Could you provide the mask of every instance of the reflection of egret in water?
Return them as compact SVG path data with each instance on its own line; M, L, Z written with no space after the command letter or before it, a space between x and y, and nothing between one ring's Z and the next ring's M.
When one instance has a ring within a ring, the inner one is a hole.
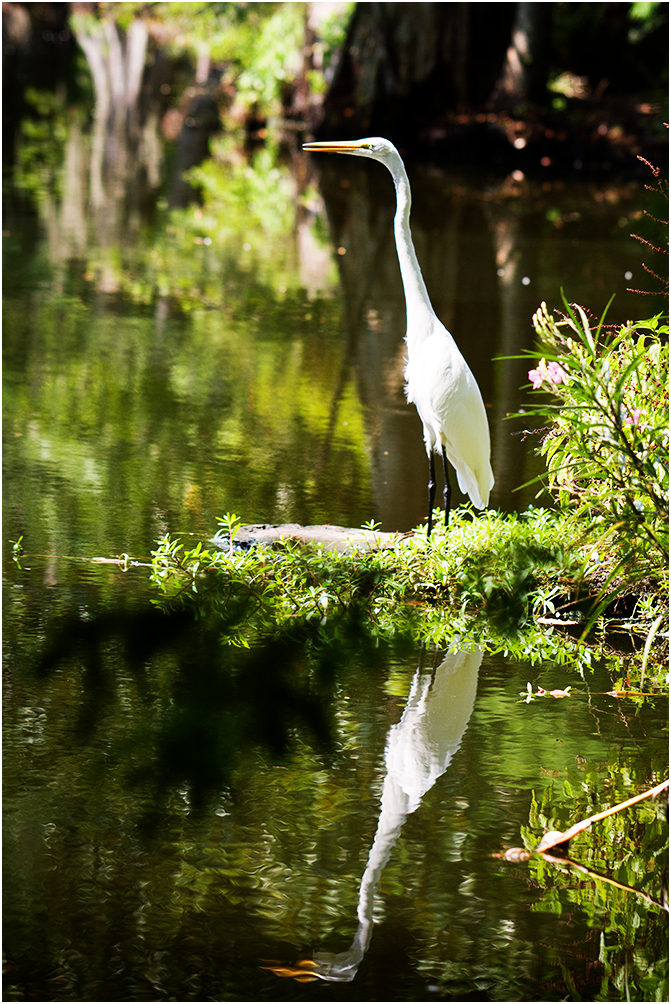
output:
M368 947L372 931L374 898L378 882L407 816L418 808L423 796L446 770L459 747L473 709L482 652L477 646L473 651L451 649L434 673L417 670L401 720L391 728L388 736L385 757L387 771L383 787L378 827L361 883L358 908L359 925L350 949L340 954L316 953L313 960L300 960L295 966L267 965L277 975L293 976L298 979L320 978L329 981L347 982L353 979Z

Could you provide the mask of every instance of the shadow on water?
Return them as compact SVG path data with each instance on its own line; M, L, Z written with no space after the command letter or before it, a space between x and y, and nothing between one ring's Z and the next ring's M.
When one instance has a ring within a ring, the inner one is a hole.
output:
M118 713L125 666L129 669L138 694L150 701L151 724L131 718L121 753L114 757L129 784L139 789L147 801L146 822L160 818L161 808L175 787L186 786L191 809L199 813L232 782L237 758L243 750L259 746L271 760L287 758L298 734L311 742L321 755L333 754L335 739L334 721L331 710L338 667L353 656L370 657L372 644L356 617L345 618L339 626L340 642L337 648L319 641L320 627L304 621L280 632L261 646L249 650L220 642L246 615L245 605L232 603L211 617L189 611L162 612L153 608L134 612L108 611L84 622L78 617L69 618L55 630L36 670L40 677L49 677L62 664L79 666L80 693L74 729L80 741L91 742L109 716ZM157 680L149 666L156 667L156 661L164 660L165 703L158 700ZM120 649L122 662L109 657L110 645Z

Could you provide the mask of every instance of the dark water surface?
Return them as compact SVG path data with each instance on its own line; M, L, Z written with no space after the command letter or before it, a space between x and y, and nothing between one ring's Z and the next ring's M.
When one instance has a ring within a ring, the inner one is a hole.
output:
M621 887L631 886L660 899L666 826L663 811L647 805L635 826L637 851L614 830L583 836L572 847L576 859L620 882L620 888L542 861L514 864L490 857L508 844L520 845L520 826L535 840L546 824L566 828L579 803L583 816L627 797L664 772L666 755L664 702L635 711L603 693L611 687L607 675L598 671L585 686L575 674L549 666L532 669L476 652L424 656L425 672L417 671L420 655L345 667L334 710L338 747L323 756L298 737L289 758L275 763L253 752L239 753L232 788L200 819L188 815L188 790L178 788L147 832L143 789L124 780L144 755L140 733L149 729L161 698L155 681L147 687L119 668L103 724L84 742L75 729L82 680L75 670L39 683L10 668L5 679L5 954L10 961L9 984L21 989L16 999L56 1000L468 1000L619 1000L614 979L630 966L631 980L654 1000L663 984L666 926L662 908ZM303 985L276 973L304 958L314 958L323 977L347 981ZM526 704L519 700L528 679L545 689L573 686L575 698Z
M67 612L85 624L103 610L143 606L152 596L146 569L91 563L123 553L144 560L164 532L212 537L224 512L236 511L247 522L337 523L355 527L372 517L386 530L411 528L425 517L425 461L419 420L402 396L404 305L392 239L393 189L383 167L341 161L323 164L321 182L262 161L210 177L211 201L147 221L131 213L116 230L104 215L76 215L72 192L58 200L44 195L36 214L12 197L4 220L4 596L5 1000L663 1000L667 926L661 906L665 821L662 807L647 802L622 826L595 827L572 845L574 857L610 882L541 860L512 865L490 855L632 796L663 779L667 759L665 702L635 704L606 695L613 683L601 667L583 680L568 668L524 665L476 652L390 652L340 665L333 715L336 746L321 752L301 732L288 759L273 759L256 747L237 751L232 783L201 818L189 814L189 791L175 784L159 812L135 777L168 700L161 662L138 674L110 641L96 729L85 729L83 676L75 661L42 678L31 671L52 625ZM638 224L643 186L465 178L419 168L413 172L413 234L436 310L452 331L482 386L492 429L495 508L525 508L536 491L513 492L538 470L532 442L504 417L524 404L527 363L492 361L534 345L530 317L543 298L557 306L560 289L599 313L613 291L612 321L653 314L660 306L625 291L642 283L639 246L627 236ZM522 701L527 682L549 689L572 687L570 699ZM321 981L297 983L296 961L314 957ZM11 544L22 536L25 554L14 563Z
M5 677L5 950L11 999L50 1000L566 1000L619 1000L616 983L629 966L630 982L651 1001L663 986L666 926L660 905L666 825L662 808L646 803L635 825L635 845L616 827L579 838L571 847L575 859L620 886L542 862L508 864L490 856L521 841L521 828L535 841L546 826L565 828L579 805L583 816L624 799L664 773L666 702L634 709L604 693L612 684L599 670L586 681L550 665L534 669L499 658L484 658L476 651L419 654L343 666L333 714L337 724L337 748L323 755L298 736L289 759L274 762L251 751L239 755L232 786L202 818L189 816L188 790L178 788L146 831L146 793L128 778L143 759L142 730L149 731L161 699L155 680L146 687L119 665L102 725L85 742L76 728L82 678L75 668L38 683L12 664ZM569 685L577 692L572 699L524 703L519 696L529 680L548 689ZM302 985L285 973L307 956L331 982Z

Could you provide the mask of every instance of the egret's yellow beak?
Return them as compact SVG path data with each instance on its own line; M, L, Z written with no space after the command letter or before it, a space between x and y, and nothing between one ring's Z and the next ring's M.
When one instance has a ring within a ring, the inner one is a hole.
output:
M324 152L341 153L345 154L355 152L362 148L365 141L361 140L351 141L342 140L340 141L324 141L304 143L303 149L310 152Z

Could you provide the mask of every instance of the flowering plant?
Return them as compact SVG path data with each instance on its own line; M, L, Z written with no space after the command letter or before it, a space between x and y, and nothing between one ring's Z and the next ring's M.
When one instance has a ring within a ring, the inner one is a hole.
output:
M661 315L645 321L629 322L613 334L604 332L603 316L594 331L583 308L565 302L566 313L555 321L544 302L532 319L545 355L528 374L534 390L543 392L543 400L527 411L548 421L539 452L546 458L550 490L556 494L561 505L568 505L586 520L589 533L610 570L606 585L622 575L631 583L647 578L660 579L668 564L668 325L661 322Z

